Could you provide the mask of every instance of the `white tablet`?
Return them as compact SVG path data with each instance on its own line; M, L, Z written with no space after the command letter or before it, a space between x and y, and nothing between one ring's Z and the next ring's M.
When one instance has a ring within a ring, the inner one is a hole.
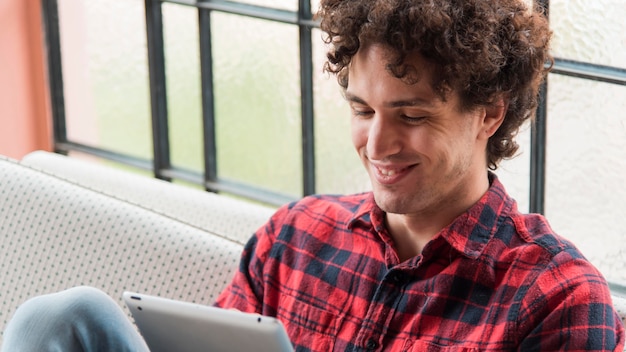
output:
M124 292L123 297L133 316L135 321L151 352L167 351L196 352L243 352L247 351L264 352L293 352L293 347L281 322L274 318L231 310L191 303L131 292Z

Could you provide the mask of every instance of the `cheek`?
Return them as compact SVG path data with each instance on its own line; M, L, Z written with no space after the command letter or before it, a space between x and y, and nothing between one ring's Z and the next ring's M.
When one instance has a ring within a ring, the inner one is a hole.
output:
M363 121L359 121L358 119L353 118L351 124L351 134L352 142L357 151L363 147L367 146L368 134L368 129L366 125Z
M406 149L418 154L430 155L440 149L440 142L437 137L437 134L426 128L417 129L407 130L404 138L405 142L405 149Z

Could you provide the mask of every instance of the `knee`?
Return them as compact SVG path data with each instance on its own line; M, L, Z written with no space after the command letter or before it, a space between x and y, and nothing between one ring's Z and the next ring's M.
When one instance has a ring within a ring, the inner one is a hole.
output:
M50 346L60 341L74 341L73 336L76 326L88 326L98 319L98 315L103 310L110 310L112 305L117 304L102 291L89 287L77 287L60 292L33 297L25 302L18 308L9 322L3 334L3 340L2 351L27 350L48 350L38 348L44 346Z
M79 286L55 293L43 295L31 298L22 304L16 312L15 316L24 321L35 321L43 319L49 321L65 321L74 317L84 317L89 315L89 313L115 303L107 294L95 288L86 286Z
M84 306L89 307L103 305L116 304L111 297L110 297L104 292L96 288L88 286L79 286L41 297L51 300L54 303L70 308L72 307L83 308Z

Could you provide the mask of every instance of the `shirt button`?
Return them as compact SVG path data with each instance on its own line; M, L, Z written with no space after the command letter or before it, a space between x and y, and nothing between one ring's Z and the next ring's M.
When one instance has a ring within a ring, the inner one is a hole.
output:
M367 341L366 345L366 349L369 351L375 351L378 346L378 345L377 341L372 338L371 338Z

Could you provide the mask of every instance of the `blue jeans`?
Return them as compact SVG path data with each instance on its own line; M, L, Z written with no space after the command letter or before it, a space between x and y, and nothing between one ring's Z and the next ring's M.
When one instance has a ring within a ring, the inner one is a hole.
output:
M42 352L51 351L67 352L76 351L149 351L144 341L126 315L114 300L104 293L94 288L83 286L52 294L35 297L23 303L15 313L3 334L2 352L38 351Z

